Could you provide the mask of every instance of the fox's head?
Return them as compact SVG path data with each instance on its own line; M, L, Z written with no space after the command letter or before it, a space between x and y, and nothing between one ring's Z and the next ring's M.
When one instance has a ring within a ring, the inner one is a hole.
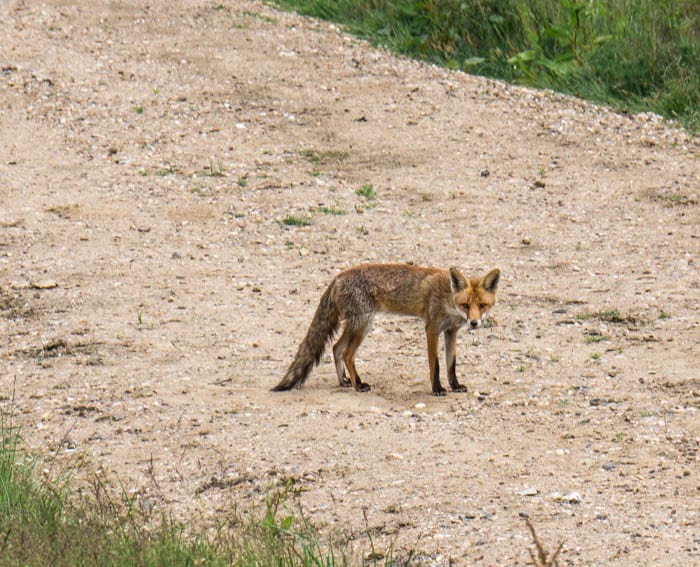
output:
M488 312L496 302L496 292L500 277L500 270L496 268L489 272L482 278L474 277L467 279L457 268L451 267L449 271L451 289L453 293L454 305L457 311L469 324L470 328L474 329L478 328Z

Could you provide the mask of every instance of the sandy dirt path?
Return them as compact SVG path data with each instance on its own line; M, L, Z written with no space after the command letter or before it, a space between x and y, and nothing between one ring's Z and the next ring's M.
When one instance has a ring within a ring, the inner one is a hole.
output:
M310 519L328 536L349 538L357 554L394 545L394 556L434 565L526 565L531 541L523 520L529 516L549 549L563 540L562 565L688 565L700 563L700 409L699 141L653 116L624 116L571 98L507 85L395 57L342 33L333 25L278 12L258 1L4 1L0 8L0 411L14 414L30 449L122 485L146 506L210 525L262 503L269 488L294 482ZM301 391L271 394L304 334L323 289L338 271L364 261L410 262L441 267L455 265L474 275L497 265L504 272L492 326L458 337L458 374L470 393L431 397L421 321L401 317L378 317L358 356L359 372L374 388L366 395L339 389L328 355ZM287 226L281 221L292 216L312 222L306 226ZM370 200L356 191L370 185L376 197Z

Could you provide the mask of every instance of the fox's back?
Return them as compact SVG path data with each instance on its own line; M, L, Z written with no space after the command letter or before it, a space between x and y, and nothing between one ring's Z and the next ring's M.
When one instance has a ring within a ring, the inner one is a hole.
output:
M371 313L383 311L419 316L424 316L427 296L430 291L444 287L449 294L449 282L447 272L441 269L420 267L404 264L363 264L349 269L338 275L335 280L335 297L344 318L351 317L361 313Z

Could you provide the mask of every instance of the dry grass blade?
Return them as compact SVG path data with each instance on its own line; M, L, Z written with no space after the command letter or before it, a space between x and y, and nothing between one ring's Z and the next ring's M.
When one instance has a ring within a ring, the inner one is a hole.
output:
M525 521L530 532L537 551L537 555L530 547L528 550L532 563L536 567L558 567L557 558L563 547L564 542L562 541L552 555L548 557L547 551L542 543L539 539L532 523L528 517Z

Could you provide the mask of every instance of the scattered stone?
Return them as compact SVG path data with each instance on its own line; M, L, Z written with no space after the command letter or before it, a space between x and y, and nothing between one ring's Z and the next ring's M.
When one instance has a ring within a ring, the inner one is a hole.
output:
M57 288L60 285L54 280L48 279L50 280L44 280L34 281L30 282L29 287L32 289L44 290Z
M577 504L581 503L582 499L581 495L577 492L573 492L565 493L561 493L557 492L550 494L550 498L554 501L563 502L573 504Z

